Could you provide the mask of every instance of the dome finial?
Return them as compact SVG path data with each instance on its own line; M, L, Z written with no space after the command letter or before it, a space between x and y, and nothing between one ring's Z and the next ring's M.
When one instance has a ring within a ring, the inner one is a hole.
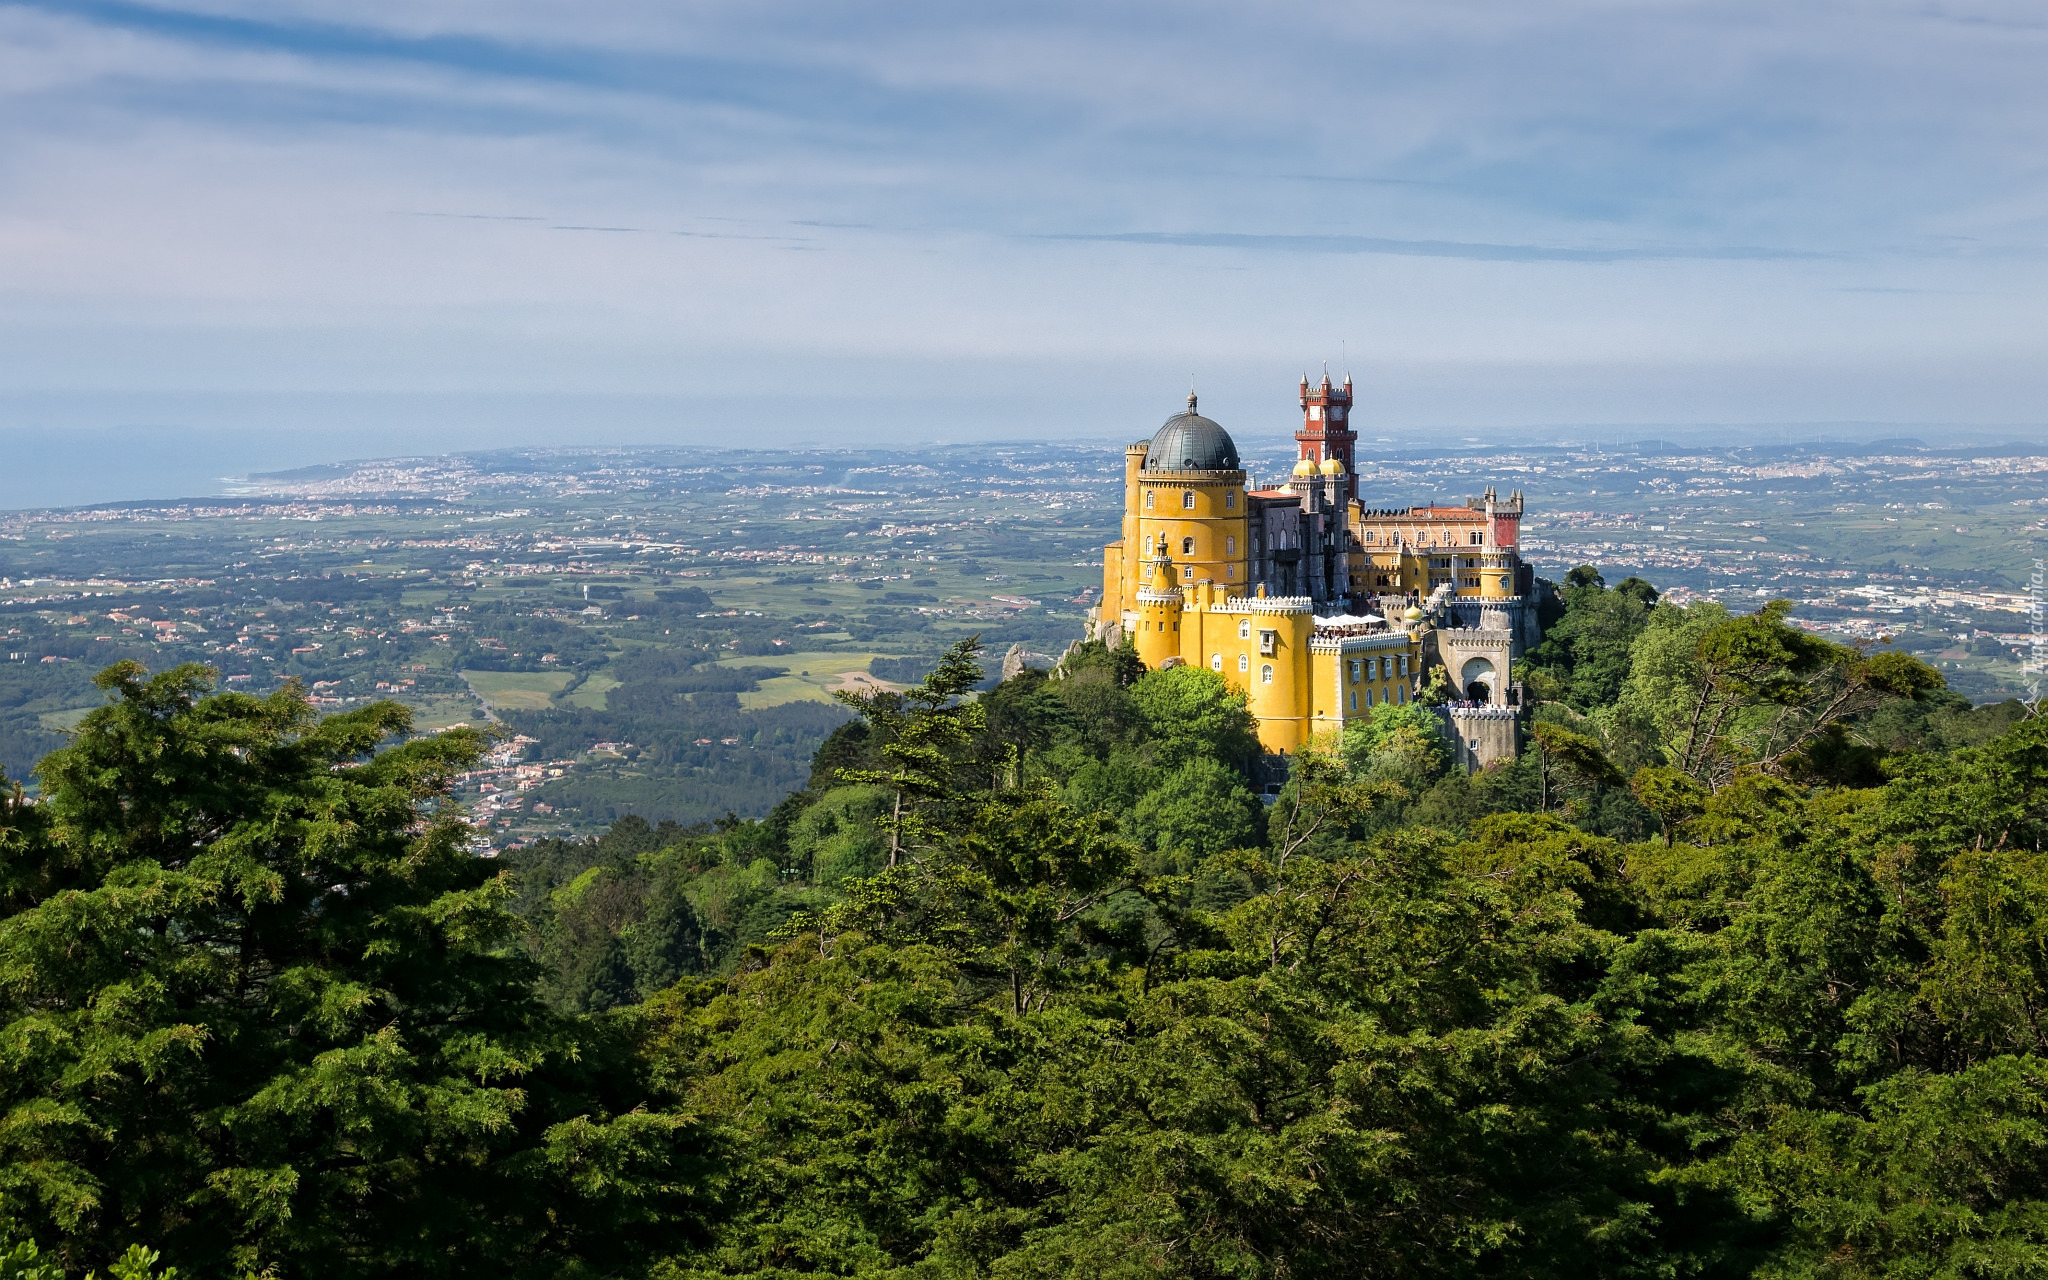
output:
M1197 407L1197 396L1192 387L1187 397L1187 411L1191 414L1195 412Z

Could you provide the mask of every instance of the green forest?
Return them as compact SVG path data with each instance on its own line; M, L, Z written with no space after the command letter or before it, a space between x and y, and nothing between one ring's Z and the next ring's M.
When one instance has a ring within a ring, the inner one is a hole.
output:
M1774 1277L2048 1276L2048 726L2017 702L1974 708L1910 655L1843 646L1792 625L1782 603L1739 615L1584 567L1548 599L1546 640L1517 667L1531 710L1521 758L1465 776L1426 704L1387 709L1295 758L1276 799L1255 794L1256 743L1242 697L1205 669L1146 670L1131 651L1089 646L985 690L977 643L958 643L909 691L856 694L798 789L763 819L688 826L622 818L604 836L473 857L449 785L489 744L481 727L421 736L395 702L317 716L299 691L218 692L208 668L112 665L97 677L107 699L0 809L0 1277L650 1277Z

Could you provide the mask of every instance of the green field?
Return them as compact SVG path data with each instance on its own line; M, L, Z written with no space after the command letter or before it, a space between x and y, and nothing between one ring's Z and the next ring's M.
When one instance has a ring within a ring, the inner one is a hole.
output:
M462 676L485 704L495 710L544 710L552 705L551 696L561 691L572 678L572 673L563 671L519 672L463 671Z
M416 731L435 732L451 727L478 723L475 714L477 703L467 695L432 695L424 697L404 699L414 710Z
M617 686L620 682L603 671L591 675L572 693L564 701L571 705L593 710L604 710L607 705L605 695L607 691Z
M742 708L752 710L802 701L832 703L831 689L880 685L896 689L867 675L868 664L875 658L900 656L861 651L849 652L811 652L723 658L718 665L738 668L787 667L787 674L764 679L756 689L738 695Z
M39 723L45 728L59 732L70 732L94 707L82 707L60 711L41 713L37 718Z

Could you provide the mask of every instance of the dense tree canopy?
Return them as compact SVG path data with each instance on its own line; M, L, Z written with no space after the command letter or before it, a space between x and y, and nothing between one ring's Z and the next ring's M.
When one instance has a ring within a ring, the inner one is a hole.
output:
M1550 638L1519 670L1536 706L1522 759L1465 776L1428 706L1390 707L1290 760L1284 787L1261 803L1244 699L1206 670L1145 671L1130 652L1089 645L979 695L971 642L908 692L866 697L819 752L809 784L762 819L688 828L624 818L601 840L543 842L499 863L470 856L444 784L479 748L471 732L417 738L389 705L317 720L297 695L208 694L203 671L108 671L109 702L0 814L0 1115L0 1275L181 1274L742 1277L2011 1277L2048 1274L2048 733L2023 707L1969 708L1917 662L1812 636L1776 606L1739 616L1578 570Z
M140 1243L203 1275L271 1267L306 1276L557 1274L570 1258L616 1258L622 1244L686 1216L691 1192L670 1180L693 1143L682 1117L636 1110L650 1095L616 1030L560 1023L534 997L532 967L512 951L507 879L466 850L466 829L429 802L480 750L476 735L461 730L378 749L409 726L393 703L317 720L292 686L266 698L204 692L208 673L183 667L152 677L125 663L99 678L114 700L85 719L73 743L42 763L43 803L6 809L0 931L0 1229L50 1245L68 1267L106 1266Z

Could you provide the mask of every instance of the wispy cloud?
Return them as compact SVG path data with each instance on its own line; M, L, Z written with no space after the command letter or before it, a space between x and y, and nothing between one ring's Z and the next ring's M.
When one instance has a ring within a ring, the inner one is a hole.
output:
M492 0L0 0L0 388L102 381L186 386L751 387L772 375L931 396L938 416L958 390L1012 377L1034 388L1068 385L1077 411L1135 380L1207 370L1282 368L1348 339L1383 371L1458 367L1453 386L1542 387L1541 369L1626 367L1736 370L1713 384L1783 404L1795 382L1738 372L1809 358L1857 397L1924 367L1926 397L1963 404L2020 381L1950 375L1969 360L2048 368L2048 84L2039 11L2018 0L1610 3L1606 0L1284 0L1256 7L1131 0L833 5L816 0Z
M619 225L597 225L555 222L538 215L525 215L402 211L401 216L484 222L498 222L527 224L550 231L608 233L657 236L677 236L696 239L770 241L786 243L807 242L806 237L777 234L757 234L735 231L714 231ZM809 223L800 225L824 226L829 224ZM706 221L727 221L713 218Z
M459 213L407 210L399 211L400 216L424 218L434 218L471 221L529 223L542 223L548 220L538 215L489 214L481 213Z
M1060 233L1044 235L1043 239L1308 254L1365 254L1497 262L1547 262L1602 263L1687 260L1708 261L1779 261L1836 257L1820 252L1748 246L1690 246L1582 247L1427 240L1407 240L1355 235L1292 235L1225 233L1128 232L1124 233Z

